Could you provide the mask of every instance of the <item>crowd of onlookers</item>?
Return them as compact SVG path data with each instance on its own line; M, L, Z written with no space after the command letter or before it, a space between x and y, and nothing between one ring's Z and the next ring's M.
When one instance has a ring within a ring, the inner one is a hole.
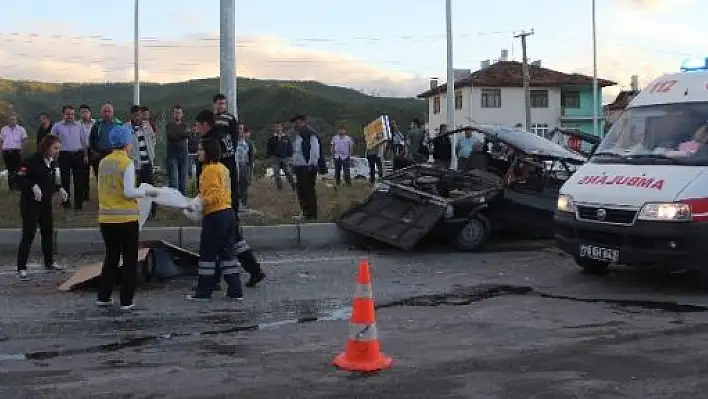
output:
M52 121L46 112L40 113L35 143L39 143L49 133L59 136L61 143L61 150L57 162L61 178L61 185L70 196L63 206L80 210L90 198L91 174L96 176L100 160L110 152L108 133L116 126L127 126L133 133L132 159L135 165L138 183L153 184L156 163L164 165L169 186L187 195L190 180L199 169L196 159L200 136L193 123L186 122L184 108L177 104L172 107L169 120L164 126L162 140L165 144L164 160L157 160L158 126L148 107L137 105L131 107L129 120L124 122L118 119L112 104L103 104L96 119L90 107L84 103L77 108L71 105L62 106L62 120ZM400 130L395 121L391 122L391 138L381 146L364 150L369 169L369 180L372 184L383 175L383 154L391 155L394 169L418 162L427 161L430 156L442 167L450 167L453 152L458 157L458 169L463 170L480 167L477 163L484 158L475 156L483 151L483 138L469 132L458 138L454 149L444 124L435 130L432 140L418 119L414 119L405 133ZM284 179L293 190L297 190L295 167L295 147L299 121L312 129L303 118L274 123L265 148L266 166L270 167L275 185L282 190ZM257 151L248 126L236 120L237 132L231 142L234 161L240 171L237 184L241 207L247 207L249 199L248 191L254 176L254 165ZM0 131L0 143L11 189L15 189L14 177L22 161L22 154L27 152L28 133L18 122L17 117L11 114ZM351 185L351 167L355 149L354 141L344 126L340 126L328 145L323 145L317 157L331 156L335 184ZM214 98L214 112L225 112L226 100ZM329 154L324 151L328 146Z

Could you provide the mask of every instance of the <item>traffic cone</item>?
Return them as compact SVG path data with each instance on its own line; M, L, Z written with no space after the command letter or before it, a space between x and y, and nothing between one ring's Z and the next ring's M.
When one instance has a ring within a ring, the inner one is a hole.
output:
M375 316L375 311L369 264L368 260L364 259L360 262L356 293L353 302L353 309L350 322L349 336L345 351L341 353L334 359L333 364L342 370L361 372L372 372L390 368L394 360L381 352L378 337Z

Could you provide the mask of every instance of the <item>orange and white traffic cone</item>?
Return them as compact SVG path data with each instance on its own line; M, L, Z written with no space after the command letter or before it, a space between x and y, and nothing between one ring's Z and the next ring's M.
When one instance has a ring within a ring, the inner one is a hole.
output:
M381 352L378 337L375 316L375 310L369 264L365 259L360 262L356 293L353 302L353 308L350 322L349 337L345 351L339 354L334 360L333 364L338 368L349 371L366 372L380 371L391 367L393 359Z

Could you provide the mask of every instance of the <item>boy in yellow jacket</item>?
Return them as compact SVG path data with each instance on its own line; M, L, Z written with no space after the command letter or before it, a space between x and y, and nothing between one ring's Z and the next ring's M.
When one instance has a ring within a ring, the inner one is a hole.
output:
M198 152L199 160L203 165L199 179L199 195L202 205L202 228L200 237L199 262L197 287L194 293L187 297L192 300L206 300L210 299L218 278L217 270L219 267L228 286L226 296L232 299L241 300L243 295L239 272L240 265L233 252L235 220L235 215L232 208L230 187L231 187L229 170L219 161L221 158L220 143L213 139L207 138L201 140ZM213 113L199 113L197 120L200 131L210 129L213 124Z

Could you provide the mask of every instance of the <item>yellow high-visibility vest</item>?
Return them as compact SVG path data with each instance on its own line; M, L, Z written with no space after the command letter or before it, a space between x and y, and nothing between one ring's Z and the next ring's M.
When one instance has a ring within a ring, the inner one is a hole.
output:
M122 223L138 221L139 210L137 199L124 197L124 183L123 179L126 168L133 166L133 161L123 150L116 150L101 160L98 172L98 191L99 213L98 219L99 223Z

